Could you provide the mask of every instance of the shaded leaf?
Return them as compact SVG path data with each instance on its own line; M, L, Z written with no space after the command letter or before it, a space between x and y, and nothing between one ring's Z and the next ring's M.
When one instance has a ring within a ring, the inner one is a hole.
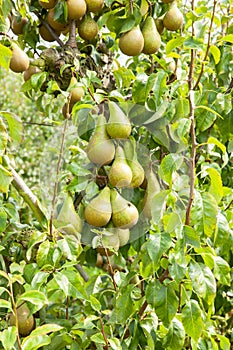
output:
M191 299L190 301L186 302L186 304L182 310L182 322L185 330L188 335L197 342L201 335L203 330L204 326L201 315L201 310L197 301Z
M183 348L185 337L185 331L183 325L178 319L174 318L171 323L169 327L168 332L165 337L163 341L163 347L164 345L166 349L172 350L174 349L179 350Z

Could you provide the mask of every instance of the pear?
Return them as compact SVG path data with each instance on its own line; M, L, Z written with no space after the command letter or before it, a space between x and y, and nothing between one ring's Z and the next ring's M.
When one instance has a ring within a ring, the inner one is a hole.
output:
M106 186L94 199L92 199L86 207L84 213L85 219L87 223L93 226L101 227L107 225L111 217L112 211L110 199L110 191L109 187Z
M144 174L144 170L140 163L138 162L136 148L136 143L134 139L130 140L127 140L124 145L124 150L126 159L131 170L132 174L132 179L129 185L129 187L133 188L137 188L138 187L143 183L145 175Z
M115 226L123 229L132 228L137 223L139 216L139 214L137 208L130 202L125 199L115 190L111 190L111 194L112 216L112 221L114 225Z
M49 31L45 26L41 25L39 28L39 33L42 38L46 41L48 42L52 42L55 41L54 37L52 35ZM54 30L57 35L60 36L61 31L58 31Z
M10 69L14 72L18 73L26 71L29 67L30 62L28 57L26 53L15 43L13 43L11 44L12 48L12 56L10 60Z
M141 31L139 26L137 26L125 33L120 37L119 42L119 47L122 52L126 55L131 56L135 56L141 53L143 49L144 43L144 39Z
M149 219L153 218L152 217L152 211L151 213L152 207L152 201L154 196L160 192L160 186L157 177L153 171L152 169L148 172L147 177L147 185L146 192L143 203L143 212L145 216Z
M109 105L109 109L110 115L107 125L107 131L109 135L111 138L122 139L126 138L130 135L131 131L131 124L128 118L116 103L110 101L108 105Z
M115 233L118 235L120 247L126 245L128 243L130 236L130 231L127 227L127 229L122 229L117 227L115 228L114 229Z
M96 249L99 254L106 256L108 253L108 256L110 256L114 254L114 251L112 250L118 251L120 246L120 243L119 238L117 233L111 231L107 228L103 230L101 240L101 242L99 237L95 237L93 240L95 246L97 243L97 245ZM107 253L106 255L106 251L107 249Z
M164 30L164 26L163 21L164 16L160 16L162 17L159 17L155 19L155 23L157 30L160 35L162 34Z
M49 9L54 8L57 2L57 0L49 0L47 1L39 0L39 3L42 8Z
M142 30L142 34L144 38L144 46L142 52L146 54L152 54L158 51L161 45L161 38L156 26L154 18L152 16L148 16L146 19L145 23Z
M115 153L115 158L112 165L108 176L109 180L112 185L112 186L120 188L129 186L131 182L132 178L132 172L129 166L126 161L124 151L122 147L118 146Z
M95 13L99 13L102 9L104 5L104 0L86 0L87 6L88 7L88 11Z
M30 311L26 303L24 303L17 308L18 328L19 334L22 336L28 336L35 327L35 321L33 315L30 315ZM11 314L9 320L9 322L11 326L15 326L16 324L15 314Z
M166 3L171 3L175 0L162 0L162 2L168 4Z
M87 155L90 161L101 166L104 165L111 163L114 158L115 152L115 147L113 142L109 137L106 130L106 120L104 116L99 114L97 122L97 125L93 134L86 149Z
M54 225L58 230L64 234L77 235L77 234L82 232L82 228L83 224L81 219L74 207L73 201L71 195L67 194L62 205L59 212L55 217L54 222L53 220Z
M79 86L75 86L73 89L72 86L76 85L78 83L76 78L74 77L72 77L70 83L71 90L70 91L71 97L70 101L70 105L72 105L72 106L77 102L81 100L81 99L84 95L84 91L83 87Z
M18 35L23 34L23 30L25 25L27 24L28 20L25 18L23 18L19 16L13 16L11 22L11 28L14 34Z
M77 20L83 17L85 14L87 10L87 6L85 0L67 0L67 4L68 18L72 20L73 19Z
M83 40L87 41L91 41L97 36L98 32L98 25L95 21L90 15L88 15L82 20L78 26L78 31L79 35Z
M182 28L182 27L184 20L183 13L182 15L181 11L178 9L177 4L175 1L171 4L170 8L164 17L163 22L165 28L171 31L176 31Z
M24 80L24 81L28 81L31 77L33 75L37 73L41 72L40 68L36 66L29 66L29 68L25 71L23 76Z
M53 7L52 9L50 9L48 13L47 20L50 26L56 31L60 32L66 28L67 24L68 23L64 23L57 20L55 16L55 11Z

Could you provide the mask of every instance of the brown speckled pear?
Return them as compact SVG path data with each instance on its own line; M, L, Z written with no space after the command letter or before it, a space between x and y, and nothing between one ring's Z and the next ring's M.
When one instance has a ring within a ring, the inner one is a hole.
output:
M88 7L88 11L95 13L99 13L102 9L104 5L104 0L86 0L87 6Z
M26 303L23 304L17 308L18 326L19 334L22 336L28 336L35 327L35 321L33 315L30 315L30 311ZM11 314L10 317L9 321L11 326L15 326L16 324L16 322L15 315Z
M132 172L125 158L124 150L121 146L117 146L115 154L115 158L109 172L108 178L113 187L117 187L120 188L129 186L131 182L132 178Z
M123 229L132 228L137 223L139 216L139 214L137 208L130 202L125 199L115 190L111 190L111 194L112 216L112 221L114 225L115 226Z
M83 17L85 14L87 10L87 5L85 1L86 0L67 0L67 4L68 18L72 20L72 19L76 19L77 20Z
M84 18L80 23L78 26L78 31L79 35L82 39L86 41L90 41L94 40L98 33L98 25L96 21L89 15L88 15L84 17Z

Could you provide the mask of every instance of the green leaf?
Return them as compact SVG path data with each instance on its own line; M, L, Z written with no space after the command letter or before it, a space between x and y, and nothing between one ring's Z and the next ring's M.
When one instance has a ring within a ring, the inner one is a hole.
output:
M200 50L203 46L203 40L194 38L195 37L190 37L186 39L185 38L184 45L184 46L190 49L196 49Z
M202 194L202 206L203 220L203 224L204 232L206 236L211 237L216 228L217 220L218 208L217 203L215 199L210 193L207 192Z
M12 310L12 307L10 302L4 299L0 299L0 307L3 308L9 309Z
M6 228L7 219L7 215L5 211L2 211L0 208L0 233L4 231Z
M152 123L157 120L163 117L166 111L168 106L169 106L169 103L166 101L164 101L162 105L160 105L157 111L147 120L142 124L145 125Z
M211 181L211 185L209 189L209 193L215 198L217 203L219 203L221 200L223 196L223 187L222 180L221 176L217 170L213 168L209 168L206 170L210 177Z
M218 338L220 341L220 349L223 350L230 350L231 347L230 340L226 337L222 335L218 334Z
M233 44L233 34L228 34L230 35L227 35L219 39L220 41L224 41L229 42Z
M44 241L47 237L45 233L44 232L36 231L32 233L32 235L30 240L28 244L28 249L26 255L27 259L29 260L31 259L31 255L33 247L38 244Z
M216 65L219 63L221 56L221 52L217 46L213 45L211 45L209 50L213 57Z
M97 333L93 335L89 338L93 341L93 342L99 344L103 344L104 346L105 342L105 341L103 337L102 333Z
M110 345L112 350L120 350L122 349L121 344L119 339L114 337L115 338L109 338L108 341Z
M10 140L12 143L14 147L16 147L22 142L23 136L23 124L21 120L16 114L8 112L2 111L0 111L0 115L2 115L8 123Z
M162 190L162 191L155 195L152 200L152 207L151 211L152 215L152 219L154 223L159 223L163 216L166 206L167 198L170 192L169 190Z
M210 305L211 305L214 300L216 293L216 283L215 278L212 272L209 267L201 263L191 262L189 268L189 274L192 282L193 288L197 295L202 298Z
M38 310L42 308L44 306L48 304L48 301L46 297L42 292L35 290L29 290L20 295L18 300L17 302L18 306L22 301L27 301L38 307Z
M14 325L13 327L9 327L0 333L0 340L2 343L3 348L4 346L4 350L14 350L15 348L14 346L16 342L17 332L16 328Z
M182 310L182 322L186 333L193 339L197 342L201 335L203 330L204 326L202 319L200 306L199 305L197 301L191 299L189 302L188 300Z
M49 333L53 333L59 331L65 327L55 324L46 324L41 326L40 326L36 328L36 329L31 332L30 336L45 335L47 335Z
M0 43L0 66L1 66L5 69L9 69L10 61L12 55L12 51L7 47L6 47Z
M92 295L91 294L89 301L90 299L91 308L92 306L93 310L97 311L98 313L101 309L101 304L98 299L97 299Z
M145 102L150 92L153 88L156 81L156 74L152 74L148 77L145 73L142 73L138 75L134 83L132 91L133 102L138 104L143 103Z
M185 331L183 325L178 319L174 318L172 321L170 326L169 327L168 332L163 340L163 345L166 349L171 350L175 349L178 350L182 349L184 344L185 336Z
M161 284L158 280L156 280L149 283L146 289L146 298L149 304L153 306L155 311L157 315L161 320L165 326L169 326L170 323L174 317L177 311L178 307L178 298L173 287L173 283L166 285Z
M171 153L164 157L162 161L160 166L159 173L160 177L169 184L170 187L172 184L172 176L174 171L178 170L183 163L184 159L184 157L180 155L173 153Z
M116 314L117 322L120 323L124 324L128 319L130 316L134 311L133 305L133 301L131 297L131 291L133 288L134 287L129 285L125 289L122 294L119 294L116 299Z
M45 240L45 241L40 243L36 256L36 260L39 267L39 268L42 267L47 264L49 255L50 247L50 242L49 240Z
M185 40L185 38L179 36L178 38L172 39L166 44L166 54L168 55L170 53L176 48L182 45Z
M214 261L214 275L216 279L220 281L223 285L227 285L230 286L231 277L230 274L231 269L230 268L229 264L224 259L219 256L215 256L213 257Z
M7 193L9 191L9 187L13 179L13 177L11 173L0 164L0 192Z
M188 226L184 226L184 239L186 244L189 244L195 247L199 248L200 246L200 238L198 234L192 227Z
M151 239L146 242L142 250L142 254L146 254L146 252L144 248L146 247L147 253L154 265L157 266L159 265L159 262L163 254L165 254L170 247L172 243L172 240L169 234L165 232L160 233L162 234L157 234L151 237Z
M222 119L224 119L218 112L214 110L209 107L202 105L198 105L200 106L196 106L195 109L204 109L213 114L217 116Z
M22 345L22 350L36 350L42 347L51 343L51 338L47 335L40 335L32 336L30 335L23 340Z
M69 289L70 283L67 277L60 272L56 272L56 275L55 273L54 278L57 283L59 287L64 293L67 298L69 295Z

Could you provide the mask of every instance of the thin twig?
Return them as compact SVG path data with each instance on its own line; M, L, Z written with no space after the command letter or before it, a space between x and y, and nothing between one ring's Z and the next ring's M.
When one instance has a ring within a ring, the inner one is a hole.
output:
M103 242L101 234L100 236L100 241L101 245L105 252L105 257L106 255L107 262L111 276L113 283L113 285L116 292L117 290L117 286L114 275L114 272L109 258L108 251L104 245Z
M108 350L109 350L108 342L106 334L104 329L104 325L101 317L100 315L101 330L101 332L103 336L106 346L105 349Z
M208 33L208 37L206 50L204 58L202 63L201 70L199 74L198 78L195 85L193 89L196 90L199 84L204 71L205 63L207 59L208 56L211 43L211 34L214 20L216 8L217 2L217 0L214 0L213 8L212 13L210 25Z
M5 36L12 40L12 39L9 34L8 34L4 32L0 31L0 35Z
M69 119L70 113L69 115L70 96L70 94L67 100L67 118L65 119L64 126L62 132L62 137L59 155L57 164L56 173L56 177L55 181L54 188L52 203L50 218L50 234L51 238L53 234L53 220L55 207L55 203L57 195L58 186L59 180L59 175L61 164L62 157L64 149L65 140L66 132L68 125Z
M66 46L68 46L72 48L77 48L76 35L76 20L72 20L69 25L69 38L66 44Z
M32 122L23 122L24 125L35 125L42 126L51 127L55 127L55 125L53 124L40 123Z
M85 272L80 264L76 264L75 266L78 271L85 282L88 282L89 281L89 277L86 272Z
M130 14L133 14L133 0L129 0L129 6Z
M36 14L40 21L43 26L47 29L54 39L55 40L56 40L58 44L62 47L66 46L65 45L63 42L55 32L53 29L46 20L44 20L42 16L36 11L33 12Z

